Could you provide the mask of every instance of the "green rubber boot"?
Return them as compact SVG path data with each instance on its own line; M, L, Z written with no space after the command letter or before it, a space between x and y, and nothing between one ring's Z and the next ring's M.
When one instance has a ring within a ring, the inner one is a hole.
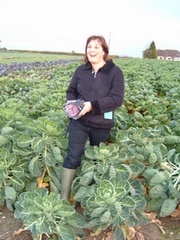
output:
M64 166L62 171L61 188L61 195L60 193L61 199L63 199L69 201L70 197L72 183L74 179L76 173L76 169L72 169L64 168Z

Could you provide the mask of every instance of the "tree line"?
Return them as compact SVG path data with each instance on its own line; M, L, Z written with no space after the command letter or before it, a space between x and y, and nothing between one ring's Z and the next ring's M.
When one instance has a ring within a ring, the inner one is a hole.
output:
M143 52L143 58L156 59L157 59L157 55L156 46L154 41L152 41L149 47L150 48L145 49ZM2 48L0 45L0 49L6 50L6 48ZM1 39L0 42L1 44ZM117 57L116 55L115 57Z

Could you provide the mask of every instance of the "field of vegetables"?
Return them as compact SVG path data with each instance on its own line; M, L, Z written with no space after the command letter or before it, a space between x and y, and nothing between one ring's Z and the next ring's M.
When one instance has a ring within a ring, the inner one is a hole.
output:
M83 158L82 165L78 170L73 184L72 195L72 201L82 207L83 211L80 213L75 210L74 206L59 197L61 189L61 174L62 164L67 148L67 130L68 120L62 109L65 101L65 92L74 70L81 62L72 59L51 61L51 63L27 64L31 67L22 68L28 63L21 63L22 69L18 65L0 76L0 206L5 205L13 213L15 218L22 220L25 226L31 233L34 239L42 239L46 238L67 240L84 239L84 229L90 229L97 235L105 229L111 228L112 239L120 240L133 239L130 231L136 227L146 225L151 221L150 213L156 213L158 217L162 218L170 216L175 213L180 217L179 203L180 199L180 79L179 62L138 59L118 59L114 60L122 69L125 75L126 89L124 105L115 112L116 124L111 133L111 138L108 145L102 144L98 147L91 147L87 145ZM11 65L5 64L0 64L4 71Z

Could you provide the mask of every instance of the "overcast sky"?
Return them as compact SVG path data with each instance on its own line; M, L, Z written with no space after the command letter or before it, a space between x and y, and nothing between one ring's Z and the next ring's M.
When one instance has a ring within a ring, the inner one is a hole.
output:
M59 51L72 51L84 53L85 42L88 37L93 34L103 35L106 39L110 47L110 54L115 54L122 56L142 57L142 51L149 47L150 43L154 41L157 49L176 49L180 51L180 0L89 0L91 1L83 0L0 0L0 47L5 47L9 49L38 50Z

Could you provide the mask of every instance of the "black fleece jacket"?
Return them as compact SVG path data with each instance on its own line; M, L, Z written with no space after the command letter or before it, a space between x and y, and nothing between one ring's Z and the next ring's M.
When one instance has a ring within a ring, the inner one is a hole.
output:
M85 101L90 101L92 105L92 111L86 114L77 120L82 122L84 124L92 127L101 128L110 128L114 126L114 110L121 106L123 104L124 96L124 76L122 70L114 64L112 60L108 60L103 67L99 69L95 77L94 75L91 63L89 62L86 64L80 65L75 71L67 90L67 100L81 99Z

